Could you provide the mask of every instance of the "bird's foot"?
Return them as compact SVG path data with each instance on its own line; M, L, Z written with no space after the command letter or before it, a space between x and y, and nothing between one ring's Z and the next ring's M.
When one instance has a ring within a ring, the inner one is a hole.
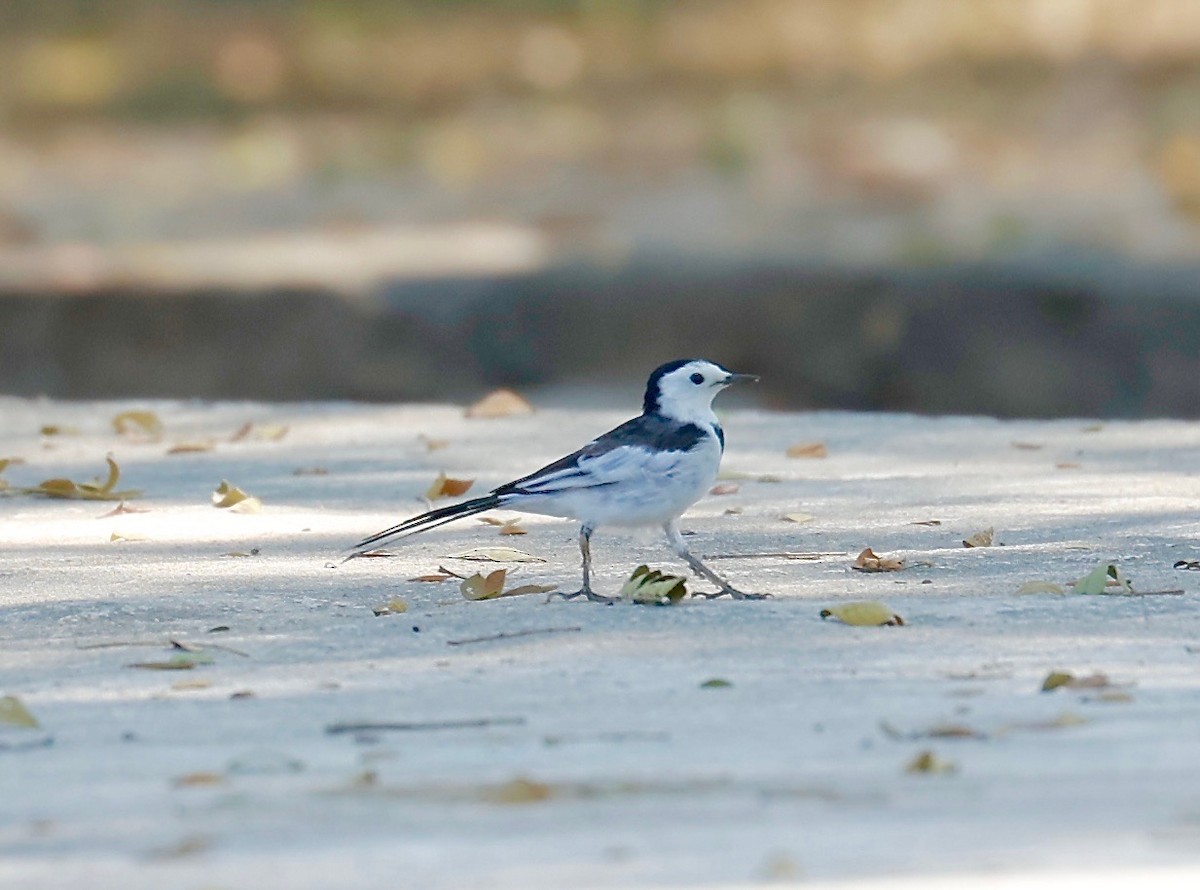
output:
M549 594L547 602L556 598L560 598L566 600L572 600L582 596L586 598L588 601L605 605L612 605L618 601L614 598L606 597L595 593L589 586L570 593L556 591Z
M736 600L761 600L772 598L772 594L746 593L729 586L724 586L715 592L693 591L692 596L694 597L698 596L707 599L712 599L727 595Z

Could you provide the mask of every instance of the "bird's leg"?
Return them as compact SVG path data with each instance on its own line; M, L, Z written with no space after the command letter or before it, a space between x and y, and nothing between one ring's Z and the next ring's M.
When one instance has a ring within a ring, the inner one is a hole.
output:
M577 591L570 593L555 592L550 594L550 598L559 597L569 600L582 596L586 597L589 601L610 605L614 603L615 599L598 595L590 587L591 566L590 539L594 529L584 524L579 531L579 544L582 557L582 587Z
M668 542L677 555L683 559L693 571L718 586L720 590L716 593L708 593L693 591L693 595L712 599L727 594L735 599L767 599L770 594L755 594L745 593L735 588L706 566L699 559L689 552L680 532L676 519L663 525Z

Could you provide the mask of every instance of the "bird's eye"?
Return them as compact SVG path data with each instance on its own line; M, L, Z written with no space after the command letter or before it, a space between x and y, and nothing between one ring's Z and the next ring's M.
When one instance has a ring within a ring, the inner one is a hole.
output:
M702 374L698 373L693 373L690 377L691 382L696 385L700 385L704 382L704 378Z

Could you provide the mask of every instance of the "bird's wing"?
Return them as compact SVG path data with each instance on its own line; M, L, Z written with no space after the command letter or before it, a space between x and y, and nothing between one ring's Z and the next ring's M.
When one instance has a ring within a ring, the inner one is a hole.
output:
M660 476L671 472L684 454L703 437L703 432L695 427L681 436L678 425L672 425L657 417L642 415L601 436L583 448L535 472L496 489L494 494L551 494L559 491L606 486L649 476Z

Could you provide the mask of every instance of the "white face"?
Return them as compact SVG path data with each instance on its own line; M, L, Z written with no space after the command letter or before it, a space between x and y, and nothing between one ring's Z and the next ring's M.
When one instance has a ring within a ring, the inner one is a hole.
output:
M697 359L665 375L658 381L660 410L669 416L690 421L708 417L711 413L711 403L716 395L733 381L731 372L714 363Z

